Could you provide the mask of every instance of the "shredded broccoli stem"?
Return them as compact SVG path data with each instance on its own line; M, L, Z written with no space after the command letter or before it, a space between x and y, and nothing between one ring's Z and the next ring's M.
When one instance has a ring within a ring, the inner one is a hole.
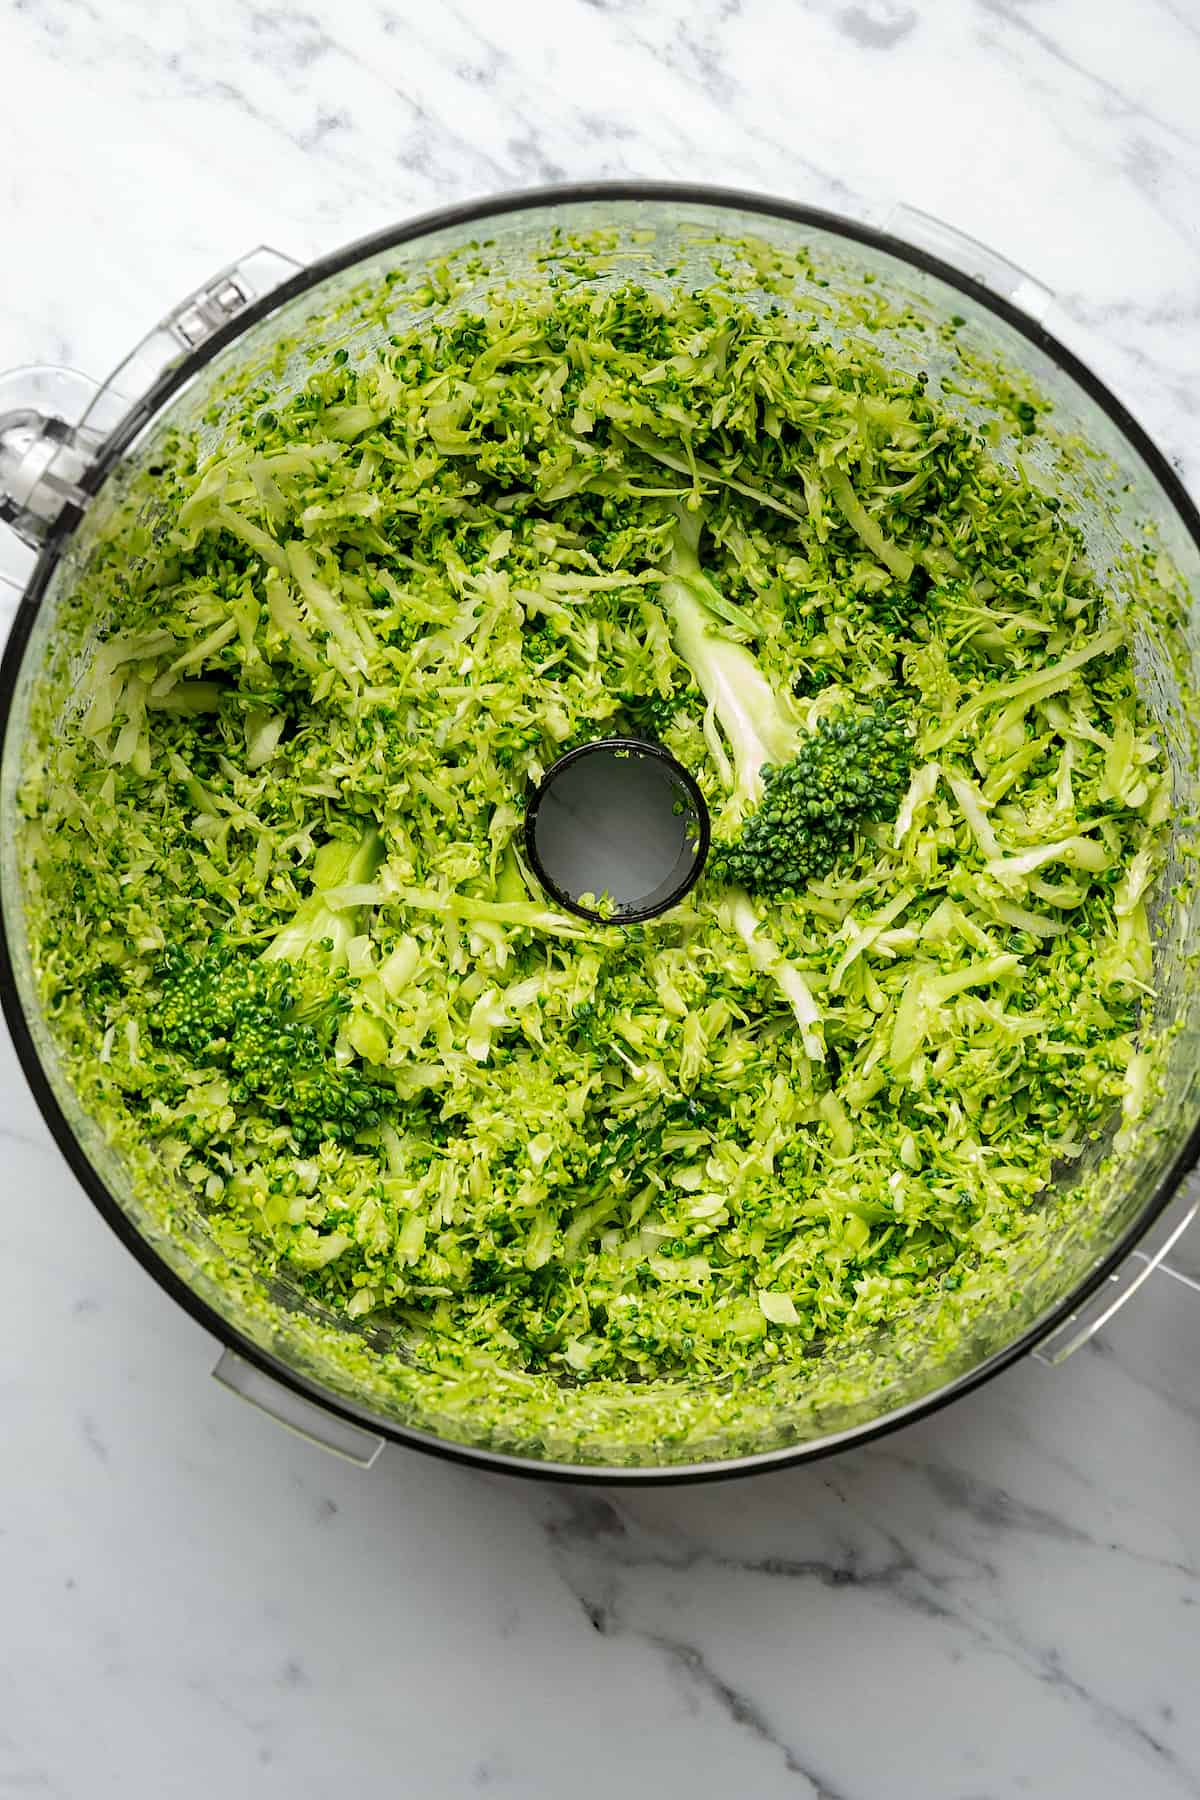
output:
M804 258L770 274L778 304L753 306L727 281L637 286L591 249L557 244L548 261L597 278L483 280L484 250L408 289L360 294L355 353L317 350L293 394L234 382L197 436L169 434L57 620L23 795L31 940L42 996L73 1082L166 1211L189 1200L228 1261L291 1283L331 1315L400 1327L421 1366L495 1384L726 1374L866 1332L956 1288L1025 1232L1054 1172L1151 1086L1140 1022L1153 986L1149 904L1172 803L1163 755L1134 683L1127 609L1110 608L1063 508L921 376L889 366L872 339L870 295L835 340ZM530 788L569 744L625 731L657 737L698 776L717 826L712 868L678 909L641 927L593 924L553 908L524 867L521 825ZM994 406L1021 439L1040 415L1004 388ZM759 271L761 251L732 251L738 270Z
M669 609L677 651L689 667L709 706L713 709L732 752L735 799L742 804L754 804L762 795L762 769L767 765L786 761L798 741L796 726L783 714L778 696L749 651L719 630L722 617L737 625L739 614L732 613L713 583L704 576L698 557L700 513L683 511L672 541L667 578L660 586L660 597Z

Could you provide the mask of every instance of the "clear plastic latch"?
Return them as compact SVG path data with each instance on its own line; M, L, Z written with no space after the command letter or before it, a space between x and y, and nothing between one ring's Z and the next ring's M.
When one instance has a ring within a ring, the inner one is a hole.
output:
M68 505L82 508L87 503L86 471L117 424L150 389L161 374L237 318L253 302L266 297L301 270L302 264L271 248L260 246L219 272L173 309L102 385L73 370L37 365L0 375L0 521L11 529L0 533L0 584L23 588L38 550Z
M171 317L169 323L186 347L196 347L237 314L247 303L249 297L233 277L226 277L211 286Z
M969 276L1010 303L1035 322L1044 325L1057 302L1053 291L1024 269L990 247L942 219L901 202L890 209L884 219L884 230Z
M268 246L260 246L212 276L177 306L160 323L115 372L108 386L128 397L130 401L145 393L165 368L177 360L182 352L194 351L232 321L254 301L263 298L300 271L302 264Z
M344 1460L366 1469L372 1466L384 1447L384 1440L376 1434L336 1415L281 1384L232 1351L226 1348L212 1371L215 1378L225 1387L272 1418L294 1434Z
M1053 1367L1063 1362L1113 1319L1119 1310L1157 1270L1191 1287L1200 1286L1168 1263L1166 1258L1200 1210L1200 1195L1190 1182L1144 1236L1140 1244L1081 1307L1074 1311L1032 1350L1036 1360Z
M163 329L172 332L186 349L196 348L232 319L250 303L297 271L299 265L276 251L261 247L223 271L172 312L163 323Z

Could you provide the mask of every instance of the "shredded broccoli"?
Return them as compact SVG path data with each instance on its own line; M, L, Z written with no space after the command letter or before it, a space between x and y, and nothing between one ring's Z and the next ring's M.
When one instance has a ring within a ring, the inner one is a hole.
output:
M377 287L352 301L369 325L350 359L311 359L291 396L236 383L213 407L205 438L170 436L58 616L23 793L31 942L46 1011L79 1094L137 1169L144 1204L194 1203L229 1264L294 1282L329 1314L399 1327L418 1365L455 1372L466 1405L489 1406L488 1382L589 1384L734 1371L864 1333L959 1285L1022 1238L1051 1179L1147 1085L1142 1014L1153 987L1149 909L1172 805L1166 761L1134 682L1128 610L1111 609L1064 509L935 385L884 360L872 335L884 303L873 289L834 334L810 263L769 264L770 305L738 292L765 277L762 250L724 246L721 279L637 285L603 244L557 241L527 277L489 276L486 246L410 290ZM641 926L594 925L552 907L523 866L522 825L528 793L566 745L631 729L655 735L697 775L717 824L713 870L674 911Z
M764 895L789 898L815 878L828 874L851 850L859 826L892 819L907 788L912 762L912 734L903 715L880 698L866 711L840 707L819 717L813 729L801 729L746 647L728 634L728 625L753 633L753 622L731 607L701 568L698 555L699 511L683 511L671 552L670 575L662 590L671 612L677 649L694 673L709 706L709 745L732 791L725 815L734 821L734 834L718 841L711 865L718 877ZM730 748L732 764L710 732L714 721Z
M382 854L377 832L371 829L356 843L330 842L314 858L314 892L257 958L251 950L214 937L195 950L168 944L156 972L158 991L146 1018L154 1041L187 1057L195 1080L207 1070L224 1070L234 1077L230 1103L260 1108L287 1128L300 1152L312 1151L325 1140L345 1141L384 1118L389 1090L336 1055L338 1029L349 1010L352 989L337 979L345 974L354 933L354 908L330 909L329 890L373 875Z

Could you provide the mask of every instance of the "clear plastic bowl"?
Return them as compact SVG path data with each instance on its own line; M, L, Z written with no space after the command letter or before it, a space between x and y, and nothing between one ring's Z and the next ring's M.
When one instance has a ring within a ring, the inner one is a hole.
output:
M523 270L553 231L611 230L615 255L592 278L662 282L667 268L708 280L721 241L756 236L779 248L805 247L822 269L831 297L861 289L864 275L910 305L911 321L882 340L893 363L927 371L934 392L950 367L933 326L956 316L963 341L1031 380L1053 404L1053 426L1076 444L1065 473L1048 438L1002 441L997 453L1042 463L1119 610L1130 559L1152 549L1188 592L1200 593L1200 520L1173 472L1111 393L1034 318L1049 297L1018 270L915 214L908 225L921 244L781 202L697 188L606 186L504 197L413 222L302 270L271 251L253 252L180 306L101 389L60 371L26 372L0 384L0 511L41 554L27 580L0 676L4 744L0 786L0 980L5 1010L24 1069L53 1133L91 1199L161 1285L226 1343L225 1377L291 1423L358 1457L383 1437L513 1470L594 1480L673 1480L745 1472L853 1445L958 1396L1038 1344L1064 1354L1141 1279L1191 1213L1176 1192L1197 1151L1197 900L1180 853L1162 881L1158 924L1156 1030L1171 1026L1163 1091L1143 1129L1097 1145L1031 1216L1000 1280L942 1298L881 1333L738 1381L579 1385L512 1379L484 1412L461 1404L452 1382L420 1368L398 1332L356 1332L277 1280L216 1252L197 1204L183 1193L169 1223L145 1205L136 1173L120 1161L74 1095L38 1003L24 930L15 803L32 689L54 637L56 608L169 428L198 426L216 447L227 396L251 379L282 396L302 380L309 365L296 356L276 367L274 346L338 303L352 302L332 330L315 328L326 351L384 329L356 312L352 297L391 278L393 316L400 324L438 310L424 273L470 243L493 270ZM1169 644L1138 624L1137 667L1173 765L1179 816L1197 811L1195 724L1183 697L1200 672L1200 630L1190 610Z

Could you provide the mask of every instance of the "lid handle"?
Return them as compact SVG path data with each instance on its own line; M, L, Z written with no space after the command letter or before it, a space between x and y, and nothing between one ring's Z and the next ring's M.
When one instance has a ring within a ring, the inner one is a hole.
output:
M34 554L66 505L82 505L85 499L79 484L104 435L84 423L100 392L96 383L75 370L37 365L0 374L0 519L11 528L0 532L0 582L20 589L28 575Z
M1053 291L1034 276L987 245L940 218L902 202L892 208L884 223L884 231L921 249L977 281L1019 309L1035 322L1044 325L1057 299Z
M229 1390L267 1414L293 1433L329 1452L364 1469L371 1467L384 1447L384 1440L369 1430L328 1412L318 1404L285 1387L226 1347L212 1371L215 1378Z
M210 278L165 316L103 385L73 370L39 365L0 374L0 521L11 528L0 532L0 585L24 588L35 554L68 505L82 507L87 501L86 472L110 432L167 368L198 348L255 301L267 296L300 271L303 265L273 249L260 245Z
M1035 1359L1049 1366L1057 1366L1090 1340L1111 1319L1157 1268L1192 1287L1200 1286L1166 1260L1168 1255L1200 1210L1200 1197L1192 1184L1186 1184L1181 1194L1150 1227L1139 1245L1115 1272L1032 1351Z

